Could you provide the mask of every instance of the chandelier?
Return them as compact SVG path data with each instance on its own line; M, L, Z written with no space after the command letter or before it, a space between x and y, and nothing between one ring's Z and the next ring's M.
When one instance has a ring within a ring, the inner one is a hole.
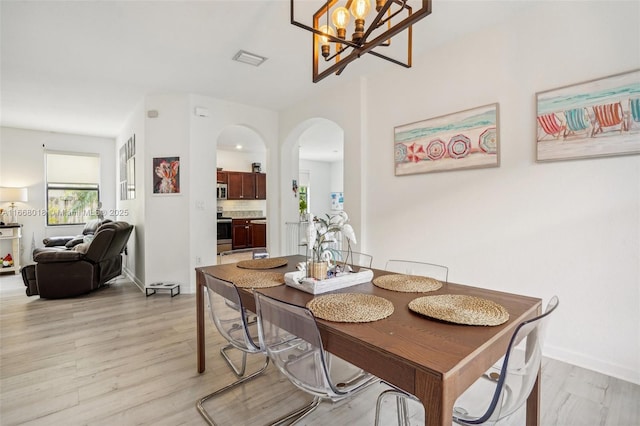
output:
M313 33L313 83L317 82L334 73L339 76L347 65L367 53L408 68L411 67L412 35L412 25L431 13L431 0L410 1L406 0L375 0L375 9L371 9L371 0L330 0L312 3L321 6L313 13L312 21L307 24L297 20L295 13L295 0L291 0L291 24L300 27ZM406 30L406 59L399 59L388 55L392 38ZM298 0L299 6L306 5L313 2L305 0Z

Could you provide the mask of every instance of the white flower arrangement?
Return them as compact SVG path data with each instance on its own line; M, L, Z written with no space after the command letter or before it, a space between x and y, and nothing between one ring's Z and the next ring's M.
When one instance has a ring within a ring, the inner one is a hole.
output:
M347 253L351 253L351 243L357 244L355 233L353 227L348 222L349 218L346 212L342 211L334 215L326 215L326 219L315 217L309 212L309 224L307 228L307 242L309 250L311 250L311 262L326 262L336 258L336 250L331 246L340 240L344 234L347 241L348 247Z

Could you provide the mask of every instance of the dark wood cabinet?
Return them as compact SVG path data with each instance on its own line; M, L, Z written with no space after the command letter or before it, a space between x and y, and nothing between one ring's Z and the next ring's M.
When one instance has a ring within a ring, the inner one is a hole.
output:
M259 199L266 200L266 174L260 173L254 173L255 179L255 189L256 199Z
M251 240L252 242L250 223L252 219L232 219L232 249L238 249L251 247Z
M252 223L251 225L252 243L252 247L266 247L267 243L266 228L266 224L260 224Z
M226 172L228 188L227 199L237 200L258 199L266 199L266 174L258 173L234 172Z
M232 249L237 249L257 247L266 247L266 224L255 224L251 222L259 219L252 218L250 219L232 219Z
M221 171L217 171L217 183L227 183L227 172Z

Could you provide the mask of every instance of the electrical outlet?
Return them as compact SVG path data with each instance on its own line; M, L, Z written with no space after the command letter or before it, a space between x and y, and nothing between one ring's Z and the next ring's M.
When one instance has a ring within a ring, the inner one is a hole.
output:
M196 256L195 259L195 264L197 265L201 265L202 261L201 262L201 258L200 256Z

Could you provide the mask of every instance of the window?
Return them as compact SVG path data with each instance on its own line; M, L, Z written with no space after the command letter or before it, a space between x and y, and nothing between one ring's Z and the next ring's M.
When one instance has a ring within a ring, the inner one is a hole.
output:
M47 225L58 225L85 224L88 220L97 218L97 213L100 198L99 193L100 159L97 154L82 154L51 152L45 152L46 161Z

